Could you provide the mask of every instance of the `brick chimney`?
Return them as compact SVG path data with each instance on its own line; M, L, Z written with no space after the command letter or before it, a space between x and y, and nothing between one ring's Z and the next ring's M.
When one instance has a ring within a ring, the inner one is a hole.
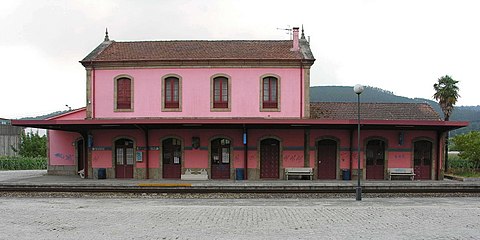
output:
M294 27L293 30L293 48L290 50L294 51L298 51L299 49L299 27Z

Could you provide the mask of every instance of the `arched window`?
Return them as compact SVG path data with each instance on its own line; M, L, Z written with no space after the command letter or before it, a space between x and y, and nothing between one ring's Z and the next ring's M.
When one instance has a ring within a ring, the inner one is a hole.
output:
M167 108L179 108L179 100L180 96L179 91L179 79L176 77L166 77L164 81L164 107Z
M274 77L264 77L262 81L262 96L263 94L262 101L262 107L265 108L277 108L278 106L278 79Z
M229 88L228 79L225 77L217 77L213 79L213 108L228 108L229 100Z
M126 110L129 111L133 110L133 92L132 79L127 77L120 77L115 79L115 110L124 111Z

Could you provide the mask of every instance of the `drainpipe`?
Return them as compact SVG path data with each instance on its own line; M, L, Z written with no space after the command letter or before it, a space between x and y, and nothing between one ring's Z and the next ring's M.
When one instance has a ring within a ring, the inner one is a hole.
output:
M245 167L244 174L244 180L248 180L248 138L247 129L245 125L243 127L244 132L243 134L244 152L244 163Z
M139 130L143 131L144 135L144 137L146 148L145 152L146 164L146 179L149 179L149 139L148 128L145 127L145 128L139 126L135 124L133 125L139 129Z
M91 91L91 95L92 93L91 99L92 111L91 115L92 119L95 119L95 66L94 68L93 62L91 62L92 70L92 74Z
M441 154L441 146L442 138L441 140L442 133L441 131L437 131L437 148L436 164L437 171L436 176L437 174L436 179L439 180L440 180L441 168L440 170L441 164L440 166Z
M303 63L301 59L300 64L300 119L303 118L303 100L304 102L303 95Z

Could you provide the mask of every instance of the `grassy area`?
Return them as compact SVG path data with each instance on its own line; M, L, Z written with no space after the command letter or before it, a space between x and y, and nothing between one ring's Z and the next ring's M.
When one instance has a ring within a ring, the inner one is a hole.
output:
M37 157L36 158L30 157L22 157L18 156L14 157L6 156L0 156L0 170L28 170L47 169L47 158Z
M447 174L451 174L457 176L471 178L480 178L480 169L475 169L475 166L473 162L468 160L461 159L458 155L453 155L449 154L449 166Z

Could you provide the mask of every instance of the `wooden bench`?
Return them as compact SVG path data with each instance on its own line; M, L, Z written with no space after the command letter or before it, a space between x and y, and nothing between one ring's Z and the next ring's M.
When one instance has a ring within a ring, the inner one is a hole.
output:
M285 179L288 180L289 178L289 176L309 176L310 180L314 179L313 178L313 168L285 168Z
M393 179L392 178L392 176L408 176L413 182L415 176L414 169L412 168L389 168L388 170L389 180Z
M191 169L186 169L185 174L182 174L181 176L181 180L208 180L208 174L206 169L197 169L195 170Z

